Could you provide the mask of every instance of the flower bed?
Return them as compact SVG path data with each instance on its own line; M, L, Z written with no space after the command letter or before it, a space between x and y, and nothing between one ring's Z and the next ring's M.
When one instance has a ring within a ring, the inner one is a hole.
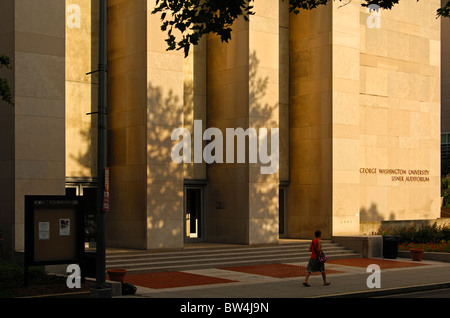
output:
M439 243L403 243L399 244L399 250L421 249L422 249L426 252L433 252L450 253L450 243L446 242L443 242Z
M446 224L437 225L435 222L433 225L424 224L393 229L388 227L380 228L377 234L382 235L394 235L399 236L399 250L409 250L413 248L423 249L426 252L450 253L450 225Z

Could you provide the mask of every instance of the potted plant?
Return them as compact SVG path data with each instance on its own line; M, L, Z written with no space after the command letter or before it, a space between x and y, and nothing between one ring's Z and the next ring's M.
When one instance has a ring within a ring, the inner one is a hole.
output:
M416 248L411 248L410 250L411 256L413 261L421 261L423 256L424 249Z
M114 281L123 282L125 276L127 272L127 270L125 269L108 269L107 272L111 281Z

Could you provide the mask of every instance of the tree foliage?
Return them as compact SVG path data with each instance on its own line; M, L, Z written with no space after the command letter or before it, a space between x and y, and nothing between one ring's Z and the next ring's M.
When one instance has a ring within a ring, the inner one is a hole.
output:
M247 21L252 9L251 1L243 0L231 0L227 1L219 0L156 0L156 7L152 13L161 12L161 18L163 22L161 28L162 31L167 31L168 36L167 40L168 46L168 50L181 49L185 49L185 55L187 55L191 44L196 45L203 35L211 32L219 35L222 41L228 41L231 37L231 27L234 21L240 16L244 16ZM182 39L177 42L174 33L175 29L182 33ZM171 18L167 18L170 14Z
M12 95L10 86L8 82L5 78L0 78L0 96L3 101L5 101L10 104L13 105L12 99ZM10 58L4 55L0 55L0 68L6 67L5 68L9 69L11 68L10 63Z
M246 21L250 15L254 14L253 7L254 0L157 0L153 14L160 13L162 22L161 30L167 32L167 38L168 50L183 50L187 57L191 45L196 45L203 35L210 33L218 35L223 42L228 42L231 37L232 26L235 20L242 16ZM289 11L297 15L302 10L311 10L325 4L332 0L284 0L282 1L289 1ZM392 9L393 6L399 3L399 0L364 0L361 6L377 5L382 9ZM450 0L447 0L446 5L437 10L437 17L450 17ZM343 2L345 5L353 0L333 0Z

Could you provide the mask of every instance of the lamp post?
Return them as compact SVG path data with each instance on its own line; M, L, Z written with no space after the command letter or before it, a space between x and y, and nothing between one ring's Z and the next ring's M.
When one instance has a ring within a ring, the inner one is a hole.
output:
M99 75L98 88L98 136L97 187L97 228L96 251L96 281L97 289L104 289L106 278L106 256L105 243L106 237L105 233L106 217L103 205L104 201L105 181L105 171L107 164L107 0L99 0L99 67L98 71Z

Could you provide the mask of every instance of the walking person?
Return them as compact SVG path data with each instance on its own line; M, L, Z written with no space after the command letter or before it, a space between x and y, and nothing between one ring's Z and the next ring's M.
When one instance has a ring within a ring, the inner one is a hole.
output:
M327 286L331 284L326 279L325 267L324 263L319 261L317 254L322 252L321 231L317 230L315 233L315 237L312 241L309 250L311 253L311 255L307 266L305 279L303 285L310 288L308 281L310 274L316 272L321 272L323 280L323 286Z

